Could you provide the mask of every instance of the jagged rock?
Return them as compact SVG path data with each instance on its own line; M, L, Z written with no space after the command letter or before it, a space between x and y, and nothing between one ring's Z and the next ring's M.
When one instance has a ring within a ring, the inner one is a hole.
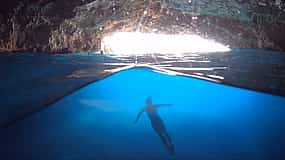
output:
M102 37L120 31L132 31L151 32L173 34L179 34L183 33L192 34L197 34L203 37L213 39L224 44L228 45L232 48L254 48L280 50L285 51L285 42L283 38L285 33L285 21L284 2L279 0L271 1L216 0L147 0L143 1L125 0L63 0L59 1L45 0L33 1L29 0L25 0L12 7L10 11L10 16L0 16L0 21L6 21L0 27L1 38L0 47L5 50L29 50L51 52L66 52L99 51Z

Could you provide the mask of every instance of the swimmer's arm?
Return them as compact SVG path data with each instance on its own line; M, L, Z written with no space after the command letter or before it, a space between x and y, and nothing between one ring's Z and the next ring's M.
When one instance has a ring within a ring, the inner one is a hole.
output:
M141 115L144 111L144 109L142 109L138 114L135 121L133 122L136 123L137 123Z
M154 105L154 107L168 107L173 105L171 104L156 104L158 105Z

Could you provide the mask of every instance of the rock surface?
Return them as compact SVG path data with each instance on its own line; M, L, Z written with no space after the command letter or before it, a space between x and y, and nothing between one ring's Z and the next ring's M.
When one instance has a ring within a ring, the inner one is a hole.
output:
M227 45L234 49L249 48L267 49L285 51L285 9L284 2L277 0L265 1L255 0L250 2L242 0L152 0L145 0L143 1L133 0L27 0L21 1L13 0L0 8L0 51L12 51L27 50L37 52L54 52L58 53L79 52L91 52L100 50L101 39L106 35L121 31L131 31L150 32L172 34L196 34L206 38L210 38Z

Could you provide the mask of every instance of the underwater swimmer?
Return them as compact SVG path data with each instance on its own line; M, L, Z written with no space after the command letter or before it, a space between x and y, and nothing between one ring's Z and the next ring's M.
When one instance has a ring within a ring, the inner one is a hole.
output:
M163 143L166 147L170 155L174 155L174 145L173 145L170 137L168 134L162 119L161 118L158 114L156 109L160 107L171 106L171 104L155 104L157 105L152 104L152 100L150 96L146 101L146 106L139 112L135 121L133 122L136 123L137 123L140 117L143 112L146 112L150 120L152 127L157 134L158 134L161 139Z

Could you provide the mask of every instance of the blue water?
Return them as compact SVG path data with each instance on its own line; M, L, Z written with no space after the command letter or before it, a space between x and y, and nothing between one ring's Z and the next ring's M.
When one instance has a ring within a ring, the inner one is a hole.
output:
M59 101L44 110L16 123L8 128L0 129L0 139L1 159L50 159L54 160L61 159L93 159L97 160L114 159L130 160L137 159L188 159L203 160L237 159L264 160L271 159L278 160L285 159L284 149L285 145L285 98L227 86L196 79L163 74L147 69L132 69L115 74L108 78L89 85ZM148 116L144 112L137 124L133 123L138 113L145 105L145 100L151 95L154 104L169 103L173 106L158 108L159 115L162 120L175 148L175 153L172 157L167 151L166 147L152 127Z

